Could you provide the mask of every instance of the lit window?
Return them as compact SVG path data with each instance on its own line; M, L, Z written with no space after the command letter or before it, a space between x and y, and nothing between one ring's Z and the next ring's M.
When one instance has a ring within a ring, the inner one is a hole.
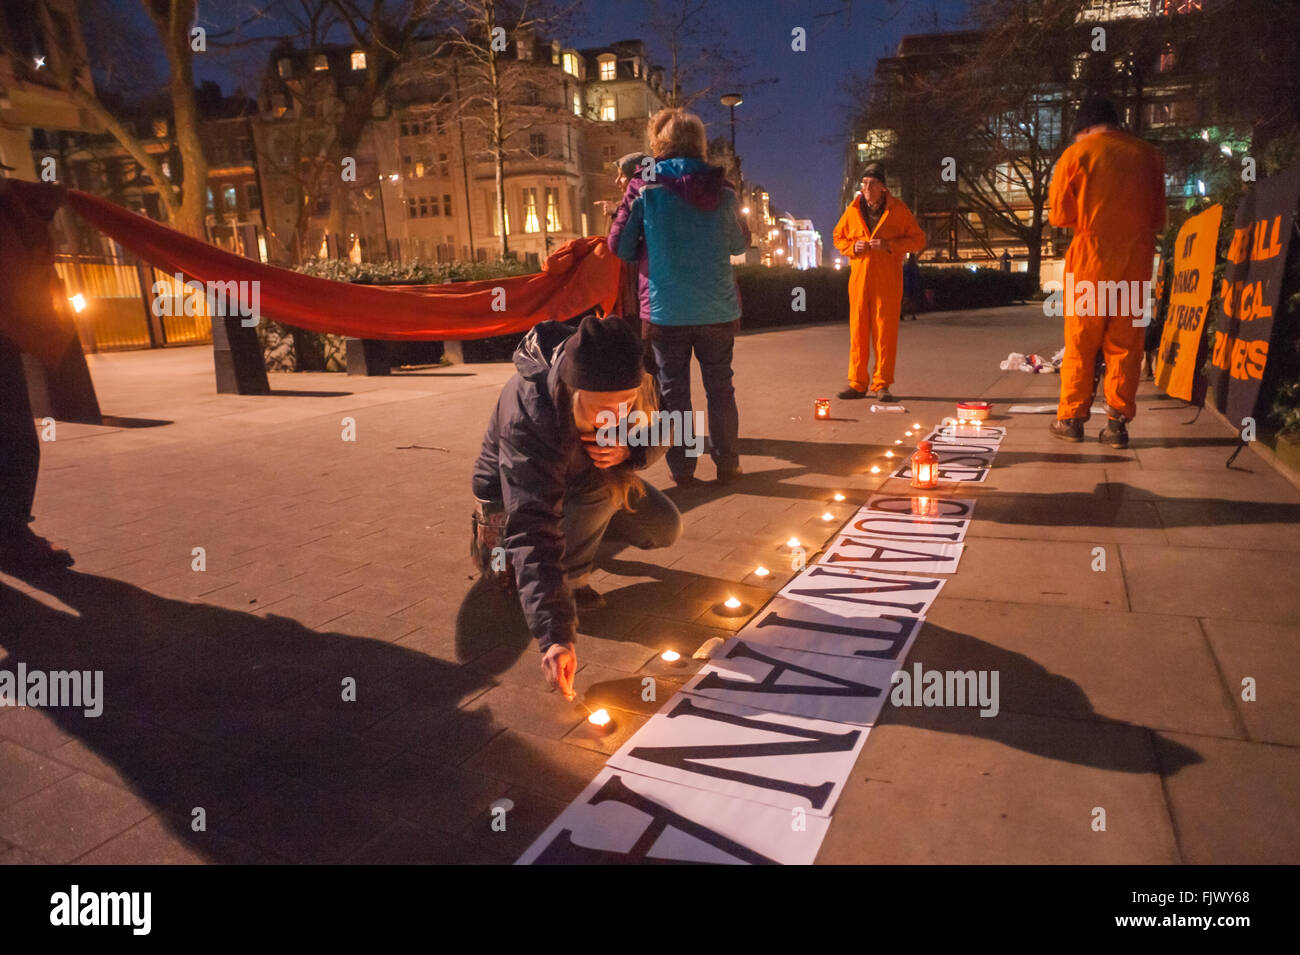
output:
M423 178L425 166L423 161L417 161L414 165L414 176L417 178Z
M558 40L556 41L552 41L551 50L551 59L552 65L560 65L560 44Z
M581 93L575 90L572 99L572 105L573 113L577 116L581 116L583 112L582 105Z
M155 119L152 125L154 138L162 139L168 135L168 125L166 119Z
M329 67L327 56L324 54L319 54L314 58L313 65L313 70L318 72L323 71L328 71Z
M601 121L611 122L616 120L616 114L615 101L613 97L603 97L601 104L600 117Z
M578 58L576 53L572 52L564 52L562 56L562 63L564 71L575 77L579 76Z
M616 78L617 68L616 60L611 56L605 57L604 55L599 62L599 77L601 81L611 81Z
M292 61L288 58L283 58L278 61L277 66L278 73L281 78L289 78L292 74Z
M234 185L227 185L223 191L223 202L226 208L232 211L237 210L237 204L236 189Z
M560 219L558 209L558 189L547 187L546 192L547 209L546 213L547 219L547 230L550 232L557 232L561 231Z
M524 200L524 223L523 232L528 233L535 233L540 231L537 206L536 188L525 188L523 192Z
M362 51L353 51L351 55L351 69L355 71L366 69L366 54Z

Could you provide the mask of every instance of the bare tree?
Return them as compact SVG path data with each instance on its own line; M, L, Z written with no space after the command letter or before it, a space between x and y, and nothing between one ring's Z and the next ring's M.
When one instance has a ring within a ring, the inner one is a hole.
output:
M665 86L665 101L669 107L688 108L708 98L741 87L749 88L776 81L771 78L743 80L750 68L750 61L730 43L726 29L726 16L712 0L650 0L645 23L652 37L660 45L668 60L668 77Z
M169 222L176 228L196 237L204 238L208 166L199 132L199 114L194 85L193 60L196 42L191 32L196 23L197 0L140 0L155 32L168 66L166 85L172 110L172 132L181 161L179 169L165 170L157 155L149 151L128 122L119 117L94 90L89 62L67 52L77 47L69 43L61 56L52 58L51 75L76 105L94 117L136 162L158 188L161 204ZM45 29L58 36L48 5L37 5ZM125 19L120 16L109 18L106 7L91 5L91 11L103 24ZM128 23L119 24L124 33L130 31Z
M434 107L446 115L453 115L462 131L462 155L467 163L463 139L464 125L471 126L471 144L480 144L493 163L496 204L495 217L501 258L509 255L505 193L505 169L510 158L528 155L527 149L519 145L523 133L547 120L535 107L540 104L540 91L545 81L533 59L535 43L542 30L555 25L571 11L528 0L513 3L496 0L452 0L453 20L441 41L432 48L419 66L424 75L442 78L444 91L455 92Z

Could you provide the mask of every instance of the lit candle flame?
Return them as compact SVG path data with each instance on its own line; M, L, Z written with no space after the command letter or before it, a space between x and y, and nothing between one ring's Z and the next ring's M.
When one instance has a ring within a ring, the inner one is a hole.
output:
M869 473L876 474L880 473L880 468L877 466L872 466Z
M676 650L667 649L661 655L661 659L667 663L675 663L680 659L680 655Z
M912 436L913 432L909 430L905 432L905 436L910 437Z
M600 708L589 715L588 722L595 726L603 728L609 725L611 718L606 709Z
M736 597L729 597L724 603L725 607L733 610L741 608L741 603Z
M760 577L764 577L769 575L770 571L764 566L759 565L753 572L754 576Z
M830 512L825 512L822 516L822 520L828 522L833 520L834 515Z
M841 502L845 500L845 495L837 492L834 495L833 499L837 502Z
M901 445L902 443L901 439L897 439L894 441L895 445Z
M796 548L800 546L800 540L796 537L791 537L786 543L787 546L791 548Z
M895 456L894 455L893 451L886 451L885 456L888 458L892 458Z
M77 293L69 298L69 301L72 305L75 311L79 313L86 308L86 301L82 293Z

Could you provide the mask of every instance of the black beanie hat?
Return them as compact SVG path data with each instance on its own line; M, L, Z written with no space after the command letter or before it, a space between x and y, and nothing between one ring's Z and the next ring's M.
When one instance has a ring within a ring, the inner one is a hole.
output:
M886 181L886 174L884 166L879 162L870 162L863 168L860 179L869 177L878 179L884 185Z
M579 328L565 343L564 354L559 372L561 379L573 389L602 392L623 391L638 388L642 383L643 363L641 341L626 322L620 318L612 316L601 319L593 315L584 319Z
M1084 99L1076 113L1070 133L1073 136L1082 130L1095 125L1106 124L1118 126L1120 122L1116 109L1109 99L1099 96L1089 96Z

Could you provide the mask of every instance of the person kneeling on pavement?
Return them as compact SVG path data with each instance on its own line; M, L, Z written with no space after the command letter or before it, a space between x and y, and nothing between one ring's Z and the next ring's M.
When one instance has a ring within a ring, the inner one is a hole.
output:
M615 429L607 425L640 410L650 419L658 406L653 379L644 371L640 339L621 319L587 317L577 331L557 322L541 322L526 335L513 356L517 372L502 389L473 472L472 487L478 502L472 547L478 566L507 589L516 589L528 624L542 651L542 670L548 682L572 699L572 682L577 666L575 646L577 610L603 606L604 600L588 583L598 548L606 534L644 549L672 546L682 532L682 519L674 503L635 474L662 456L667 447L629 438L624 444L606 440Z

